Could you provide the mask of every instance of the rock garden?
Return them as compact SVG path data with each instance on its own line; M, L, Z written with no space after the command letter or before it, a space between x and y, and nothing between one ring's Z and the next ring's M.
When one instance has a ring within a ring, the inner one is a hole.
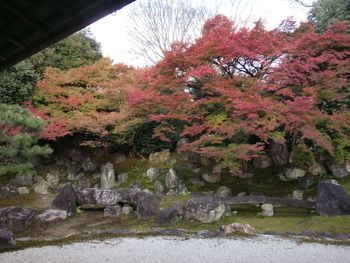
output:
M290 166L280 166L283 156L264 156L249 163L249 175L231 176L209 161L192 154L179 152L175 153L165 150L150 155L148 159L128 156L120 152L111 153L100 150L85 150L80 147L62 151L53 162L41 166L37 176L19 176L3 180L0 190L0 246L2 250L47 244L57 244L84 239L131 235L198 235L202 237L267 234L298 235L315 238L329 238L345 241L350 240L350 207L348 166L323 166L316 164L308 170L304 170Z

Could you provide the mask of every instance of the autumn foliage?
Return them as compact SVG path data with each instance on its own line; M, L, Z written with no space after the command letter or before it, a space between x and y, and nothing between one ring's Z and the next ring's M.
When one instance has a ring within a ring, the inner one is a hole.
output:
M342 162L349 158L350 135L349 108L350 36L345 33L347 25L341 22L333 25L322 34L317 34L311 24L302 24L297 27L293 21L285 21L275 30L266 30L259 20L254 27L237 29L227 17L219 15L205 23L202 30L202 36L193 43L174 43L171 50L164 54L164 59L152 68L138 69L119 64L113 66L110 60L103 59L92 65L66 71L50 68L46 70L46 76L38 85L39 90L34 101L35 109L48 123L43 138L54 140L65 135L77 133L89 135L93 144L110 144L137 140L136 136L143 136L140 145L145 146L144 138L152 135L174 146L182 137L188 142L182 146L184 150L190 150L215 160L235 173L240 170L242 163L265 153L272 142L287 144L289 151L300 149L315 157L324 156ZM139 134L126 132L132 127L142 127ZM149 145L155 141L148 140Z
M321 154L337 158L344 154L336 152L349 146L344 144L349 133L349 110L348 105L350 69L350 35L345 34L347 26L344 22L335 24L321 35L317 34L311 24L302 24L298 27L291 21L284 21L278 29L268 31L259 20L252 29L236 29L231 21L226 17L219 15L206 22L203 28L201 37L193 44L175 43L163 60L144 74L140 88L129 91L129 104L139 110L139 114L148 113L150 119L159 123L156 135L165 140L177 134L188 139L189 143L183 147L217 160L234 172L239 168L242 160L248 160L264 152L272 141L288 144L289 150L298 145L316 155Z
M38 91L34 101L36 108L28 107L35 115L39 115L47 121L46 129L43 133L43 139L55 140L68 134L81 133L90 135L96 140L93 144L101 143L101 141L108 141L108 137L112 132L121 127L117 124L121 122L127 122L130 114L124 98L126 92L133 84L138 71L135 69L121 64L113 65L108 59L103 59L92 65L65 71L53 68L47 68L45 78L38 83Z

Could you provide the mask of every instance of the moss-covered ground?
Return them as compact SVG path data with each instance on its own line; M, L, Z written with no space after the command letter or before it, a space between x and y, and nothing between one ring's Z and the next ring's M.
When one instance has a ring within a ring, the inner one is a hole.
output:
M331 236L350 235L350 216L337 216L333 217L321 216L310 210L290 207L276 207L274 217L261 217L260 208L253 205L232 206L232 211L238 211L235 215L224 217L219 221L211 224L204 224L182 220L170 228L182 229L187 232L194 233L203 230L217 230L220 226L237 222L251 225L260 233L272 233L281 234L288 233L301 234L306 231L318 234L326 233ZM38 226L30 228L27 232L15 234L19 237L32 237L31 241L19 242L19 247L33 246L52 243L57 244L82 240L115 236L108 230L119 229L126 229L133 230L136 235L145 235L153 233L153 229L159 227L156 220L142 221L137 219L136 214L114 218L103 218L103 211L88 211L80 210L78 216L70 218L63 222L56 223L46 227ZM296 182L282 182L276 177L277 169L266 169L259 172L255 177L248 179L242 179L225 175L220 183L207 183L203 186L197 186L192 183L192 179L200 179L200 173L196 173L185 165L180 159L176 164L183 181L192 193L214 191L221 186L225 185L231 188L233 195L243 192L251 193L258 192L270 196L290 196L298 186ZM172 164L151 164L146 160L135 158L131 158L124 162L115 166L116 174L128 172L128 180L118 187L127 187L136 181L140 183L143 188L153 189L155 184L147 179L146 172L149 167L157 167L161 169L161 174L158 179L164 185L166 174ZM39 211L45 210L50 204L55 195L36 195L32 191L30 195L21 196L0 200L0 207L16 205L33 208ZM182 196L169 196L165 195L161 204L161 208L167 207L170 203L185 202L194 195ZM337 180L350 195L350 176ZM306 192L306 197L315 196L317 184L313 184Z

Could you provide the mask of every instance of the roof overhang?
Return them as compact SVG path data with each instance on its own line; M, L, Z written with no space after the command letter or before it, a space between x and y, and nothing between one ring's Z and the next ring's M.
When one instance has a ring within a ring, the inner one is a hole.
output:
M103 17L135 1L136 0L0 0L0 70L11 66L62 39L85 27Z

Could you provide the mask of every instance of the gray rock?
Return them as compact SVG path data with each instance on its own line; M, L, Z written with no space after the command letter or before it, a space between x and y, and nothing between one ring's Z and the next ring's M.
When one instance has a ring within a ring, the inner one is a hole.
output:
M314 162L309 168L308 170L311 174L315 176L319 175L323 175L326 174L326 170L324 166L320 163L318 162Z
M232 212L231 206L229 205L225 205L225 211L224 216L231 216Z
M35 217L35 213L32 209L13 206L11 207L0 208L0 228L4 228L9 230L12 232L18 232L26 230L32 223Z
M277 165L284 165L288 163L289 157L289 152L287 146L284 144L278 143L273 141L269 146L269 152L272 159L276 166Z
M126 173L122 173L118 175L118 184L122 184L126 182L128 179L128 174Z
M122 207L119 205L115 205L117 206L107 206L104 210L104 217L117 217L121 216L122 212Z
M96 170L97 166L97 165L96 161L92 159L92 158L88 156L88 157L83 160L81 164L82 170L85 172L92 172Z
M219 174L211 174L205 173L201 175L201 176L205 182L212 183L217 183L221 181L221 175Z
M3 186L5 187L0 187L0 200L3 199L18 195L19 193L17 188L13 185L7 184L9 185Z
M225 186L222 186L218 188L215 194L215 196L220 197L227 197L232 196L232 191L229 187Z
M205 197L200 197L192 199L186 202L184 209L184 216L186 220L197 220L203 223L211 223L220 220L223 216L225 214L226 208L222 201L217 198L213 198L204 196Z
M13 248L16 246L16 242L14 238L13 233L4 229L0 229L0 252L3 251Z
M182 215L183 215L183 205L181 204L177 204L173 203L175 204L170 204L168 207L161 210L159 215L158 222L159 225L164 226L174 225L180 220Z
M111 162L109 162L102 166L101 171L101 178L100 185L102 189L109 189L114 187L115 183L115 175L113 165Z
M232 223L234 224L225 225L221 226L220 230L223 234L228 235L230 235L238 232L241 233L252 235L258 234L257 233L257 232L253 227L248 224Z
M331 216L345 214L350 214L350 197L344 190L340 185L327 181L321 181L318 186L316 200L316 210L319 214Z
M164 188L160 181L157 180L154 185L154 190L155 194L160 195L162 195L164 190Z
M140 219L145 220L150 219L155 216L158 212L159 206L161 202L162 198L160 196L156 195L149 194L144 192L138 192L136 198L136 208L137 206L136 212L138 219Z
M185 184L182 183L181 182L175 190L175 192L178 196L179 195L185 196L191 194L188 190Z
M350 173L350 161L346 161L345 164L345 168L348 173Z
M21 195L29 194L30 193L28 188L24 186L23 187L19 187L18 189L18 193Z
M133 182L129 187L129 188L140 189L141 189L141 183L137 181Z
M48 223L55 222L59 221L64 220L67 218L67 211L63 210L49 209L42 213L37 216L38 220L43 223Z
M88 204L99 205L106 207L107 206L114 206L120 204L128 204L133 205L136 203L137 195L140 191L140 188L120 189L97 189L92 188L88 189L75 190L78 205L84 205Z
M331 164L330 167L329 167L332 173L335 178L342 178L348 176L349 173L348 172L346 168L346 165L344 164Z
M154 193L150 190L146 188L147 189L145 189L142 191L149 194L153 194Z
M82 179L78 181L73 183L73 186L80 189L89 188L92 186L92 181L91 183L92 178L90 177L91 178L85 177L82 178Z
M149 156L149 161L152 163L157 163L162 164L169 163L171 161L171 157L170 150L168 149L166 149L159 152L153 153L152 152Z
M292 198L295 199L299 200L303 200L303 195L304 191L302 190L294 190L292 194Z
M262 204L261 207L262 211L262 215L265 216L270 217L274 215L274 208L272 204Z
M49 190L50 185L46 180L42 180L44 181L41 181L33 185L34 192L41 195L45 195L49 194L48 188Z
M301 177L304 177L306 173L304 170L297 168L285 168L282 173L279 174L279 178L283 181L289 181L296 180Z
M193 173L197 173L198 174L202 172L202 169L200 168L194 168L192 171Z
M83 173L81 172L82 168L81 164L77 162L70 162L72 163L68 163L67 168L67 180L70 181L76 181L80 180L83 176Z
M249 172L244 172L242 171L237 174L235 175L238 177L242 179L248 179L254 177L254 174Z
M241 192L236 195L238 196L246 196L248 194L245 192Z
M48 191L51 192L57 192L59 189L59 185L60 179L58 174L56 174L48 173L46 177L46 181L48 185Z
M146 174L148 179L148 180L153 181L157 179L157 178L160 174L160 170L158 168L152 167L148 169Z
M118 152L116 154L115 152L112 156L113 160L114 163L118 164L123 162L127 159L124 153Z
M122 214L127 215L128 215L134 211L132 210L134 210L132 206L126 205L124 205L122 209Z
M202 174L202 176L203 180L209 183L217 183L221 181L221 176L222 170L220 166L215 166L213 169L212 173L206 173Z
M66 211L69 215L71 212L74 216L76 213L76 209L77 199L75 191L71 185L69 184L68 184L63 187L55 198L52 203L52 206L57 209Z
M314 184L314 179L312 177L306 176L302 176L304 177L300 177L296 180L298 180L298 186L299 186L304 189L308 189L310 187Z
M165 180L166 186L170 189L176 188L181 182L180 178L177 172L174 168L170 168L170 169L166 176Z
M205 182L199 179L195 178L191 178L189 181L194 185L200 187L201 187L205 186Z
M29 174L17 174L13 180L11 180L13 184L21 186L25 186L32 185L33 183L33 175Z
M82 162L84 158L84 156L81 150L79 150L74 148L69 151L68 156L75 162Z
M272 166L273 163L271 158L267 155L261 155L258 157L253 158L253 165L255 169L265 169Z

